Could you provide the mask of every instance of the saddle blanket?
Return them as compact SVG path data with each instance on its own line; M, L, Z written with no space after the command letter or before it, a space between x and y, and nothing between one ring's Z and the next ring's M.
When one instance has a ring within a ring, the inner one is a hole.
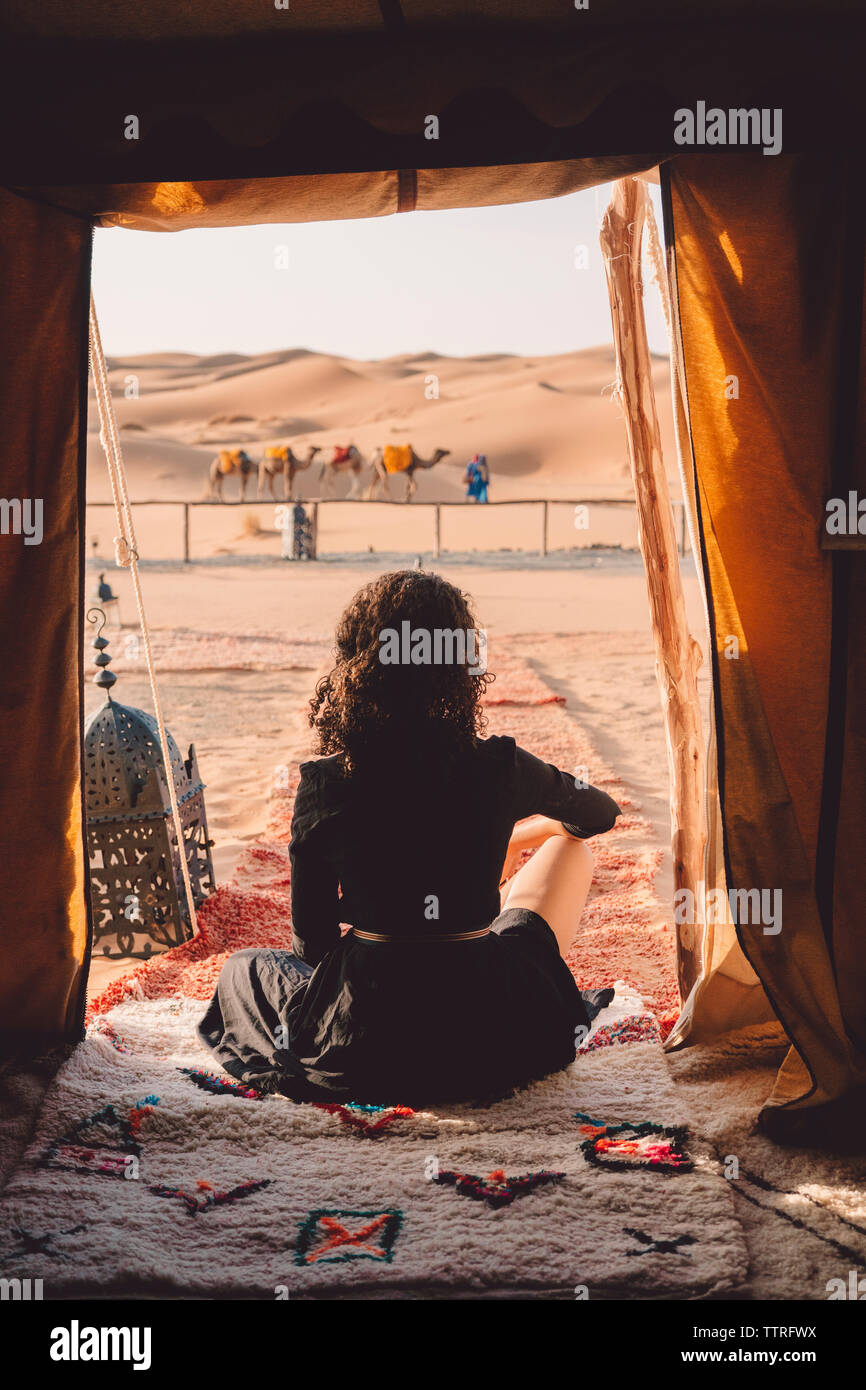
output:
M386 445L383 452L384 467L388 474L396 474L406 471L411 464L412 454L411 446L407 444L402 446Z

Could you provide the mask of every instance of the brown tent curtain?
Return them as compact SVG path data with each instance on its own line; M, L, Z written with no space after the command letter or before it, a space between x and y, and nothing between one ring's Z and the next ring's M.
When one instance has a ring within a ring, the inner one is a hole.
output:
M845 159L748 155L721 160L688 156L673 163L666 176L679 328L703 565L710 597L718 771L728 889L781 893L781 930L767 918L716 925L717 946L691 999L685 1039L694 1039L760 1015L762 1001L736 942L753 967L793 1044L762 1118L777 1137L818 1138L827 1126L861 1109L866 1072L866 859L862 851L866 779L863 631L866 554L828 551L821 546L825 502L844 476L864 482L862 386L856 368L862 332L863 229Z
M0 540L0 600L4 631L0 736L0 920L0 1043L19 1047L76 1035L80 1031L83 975L88 946L88 914L80 776L81 636L83 605L84 432L86 421L87 335L91 234L88 222L0 190L0 411L4 432L3 499L10 512ZM41 503L42 537L35 524Z
M680 1016L666 1043L666 1050L675 1050L683 1045L708 1041L725 1032L768 1022L776 1018L759 978L740 947L729 909L725 906L707 915L698 930L699 977L683 1005ZM668 271L673 315L671 373L676 445L692 555L701 555L697 491L678 310L674 244L668 244ZM718 754L713 703L708 710L705 799L706 837L703 871L704 892L717 904L727 904L727 874L724 852L724 837L718 781ZM710 612L710 590L701 564L696 566L706 614ZM669 180L661 180L669 194Z

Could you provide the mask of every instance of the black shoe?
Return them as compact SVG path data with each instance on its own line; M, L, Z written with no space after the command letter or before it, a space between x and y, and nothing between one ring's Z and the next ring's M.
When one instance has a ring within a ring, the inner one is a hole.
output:
M586 1010L590 1024L602 1010L610 1005L615 995L615 990L611 987L580 991Z

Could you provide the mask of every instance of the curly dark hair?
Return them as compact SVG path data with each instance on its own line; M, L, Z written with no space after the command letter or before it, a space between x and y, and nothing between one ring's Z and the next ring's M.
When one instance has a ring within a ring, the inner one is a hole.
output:
M320 754L339 754L346 773L354 773L395 757L412 762L432 760L438 765L450 764L473 745L487 726L480 699L493 675L471 672L467 662L408 664L383 662L383 634L408 622L413 630L479 632L468 596L437 574L408 570L385 573L359 590L340 619L336 633L335 665L328 675L318 682L308 718L315 731Z

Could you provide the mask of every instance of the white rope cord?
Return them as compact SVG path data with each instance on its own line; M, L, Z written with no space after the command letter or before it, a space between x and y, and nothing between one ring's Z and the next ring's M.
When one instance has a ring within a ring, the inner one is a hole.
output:
M672 343L672 327L670 299L667 270L651 196L648 195L646 220L648 244L653 266L653 278L658 288L669 341Z
M197 919L187 860L185 843L174 781L174 776L160 701L149 631L143 601L138 563L139 559L116 416L114 411L94 301L91 293L90 306L90 360L100 422L100 439L105 453L119 533L114 539L117 566L128 568L131 573L158 731L190 922L193 932L197 932Z
M683 403L687 400L682 359L674 334L671 307L670 280L651 198L648 189L647 206L647 225L648 245L653 264L653 276L659 292L668 335L672 392L679 390ZM681 449L678 431L675 430L677 458L686 523L692 555L700 556L700 543L691 506L687 503L690 493L687 485L685 463ZM709 621L702 566L696 565L699 582L704 598L706 628L709 635Z

